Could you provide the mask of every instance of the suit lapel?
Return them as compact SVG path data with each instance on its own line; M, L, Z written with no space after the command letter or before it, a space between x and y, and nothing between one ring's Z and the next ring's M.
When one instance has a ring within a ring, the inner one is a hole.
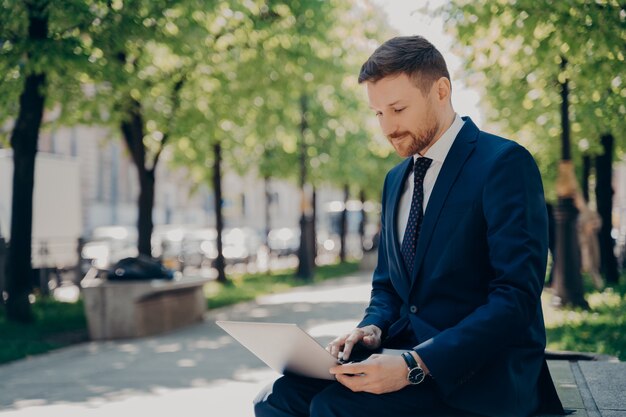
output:
M476 140L479 130L470 118L464 118L465 124L457 136L446 158L438 176L427 205L423 220L417 246L411 286L413 285L422 263L424 255L429 244L441 210L450 190L466 160L474 149Z
M403 281L403 285L407 285L407 290L410 281L407 270L402 257L398 233L398 208L406 180L410 173L413 166L413 158L409 157L403 162L400 169L390 185L392 191L391 198L391 205L392 220L390 225L393 244L391 245L393 253L391 258L395 260L397 269L403 272L401 275L408 278ZM406 292L401 293L406 294Z

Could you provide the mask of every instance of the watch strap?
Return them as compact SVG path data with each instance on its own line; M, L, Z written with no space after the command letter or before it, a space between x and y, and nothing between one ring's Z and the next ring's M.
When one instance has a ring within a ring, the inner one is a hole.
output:
M410 352L404 352L403 351L402 356L406 363L408 368L411 369L418 367L418 363Z

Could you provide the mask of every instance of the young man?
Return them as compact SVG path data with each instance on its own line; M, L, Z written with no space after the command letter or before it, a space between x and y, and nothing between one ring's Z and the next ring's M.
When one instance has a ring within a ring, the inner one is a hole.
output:
M336 383L288 375L280 379L255 402L256 416L425 416L440 415L529 416L541 409L563 413L544 359L545 335L540 298L546 269L548 228L541 176L531 155L517 143L480 131L469 118L460 118L451 107L451 80L444 60L438 50L421 36L393 38L379 47L362 67L358 82L365 84L370 106L378 118L382 131L400 156L407 158L388 173L383 187L381 230L378 264L374 273L371 299L362 322L351 333L338 337L327 347L333 355L348 358L357 344L375 351L382 347L406 350L402 355L373 354L366 361L336 366L329 371L336 375Z

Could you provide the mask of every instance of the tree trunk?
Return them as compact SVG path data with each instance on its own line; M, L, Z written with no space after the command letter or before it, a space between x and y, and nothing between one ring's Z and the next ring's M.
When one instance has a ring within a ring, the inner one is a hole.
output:
M37 141L42 120L45 101L44 91L46 80L46 73L31 73L26 76L23 92L20 96L20 104L19 113L10 140L13 151L14 167L12 189L12 209L10 237L11 239L8 253L6 290L8 295L6 302L6 314L9 321L30 322L34 319L28 298L31 288L32 266L31 262L33 197L35 161L37 150ZM30 41L39 41L47 38L48 28L47 2L26 2L29 20L28 37Z
M561 123L562 127L561 146L561 160L559 164L559 175L557 179L556 189L558 198L558 205L554 208L556 243L556 250L554 258L555 264L552 287L554 291L553 303L559 305L572 305L587 308L588 304L584 298L584 292L580 270L580 252L576 230L577 210L574 203L574 197L576 193L576 179L571 158L570 127L569 116L569 90L568 79L560 83L562 100L561 107ZM562 71L566 70L567 60L562 57L561 66Z
M587 154L585 154L582 161L583 165L582 170L581 191L586 202L590 202L589 191L589 179L591 172L591 157Z
M128 97L127 119L121 122L121 131L137 170L140 184L140 193L138 201L138 253L152 258L151 240L154 226L153 221L153 213L155 193L156 170L163 150L169 140L171 127L175 119L172 115L168 121L169 130L167 129L154 156L150 168L146 164L146 148L143 141L144 135L144 125L141 104L136 100ZM186 78L184 73L174 85L171 92L173 115L180 104L179 95ZM126 53L120 53L117 57L120 62L125 64L126 58Z
M123 137L131 155L132 160L137 169L140 187L140 194L138 200L138 218L137 222L138 232L138 253L152 257L151 243L151 239L153 228L153 223L152 212L154 204L154 196L155 176L156 164L151 169L147 169L145 162L146 158L146 150L143 142L144 132L144 128L143 117L140 103L131 98L128 113L128 118L122 121L120 125Z
M216 142L213 146L214 155L213 176L213 187L215 194L216 229L217 233L217 257L215 263L215 267L218 273L217 282L224 283L228 282L225 273L225 261L223 253L222 235L224 227L222 207L221 169L222 155L221 142Z
M312 225L311 229L312 231L312 235L311 239L313 243L312 246L312 253L311 255L315 261L317 257L318 251L316 234L317 236L317 191L316 187L313 187L312 192L312 197L311 201L312 209Z
M155 173L154 169L147 170L145 169L139 173L140 179L140 192L138 202L138 250L140 254L152 257L152 252L151 239L154 226L153 223L153 213L155 194Z
M271 231L271 215L270 211L271 207L271 200L272 198L269 185L270 185L270 180L269 176L265 176L264 179L265 208L265 232L264 243L268 250L268 253L271 253L269 242L269 235Z
M361 190L359 194L361 205L361 216L359 224L359 233L361 245L361 248L364 252L365 234L365 229L367 222L365 207L366 198L364 190Z
M617 268L617 262L614 252L614 248L615 242L611 235L612 223L613 188L612 187L612 168L614 139L611 134L606 134L601 137L601 141L604 151L602 155L596 157L596 192L597 210L602 220L602 225L598 235L600 248L601 262L601 270L605 278L606 284L617 284L619 280L619 276Z
M312 256L314 243L312 226L313 222L310 213L311 209L306 190L307 174L307 165L306 152L307 148L305 138L306 132L308 128L307 115L308 106L307 105L307 96L303 94L301 97L301 120L300 167L301 210L300 225L301 234L300 235L300 246L298 252L298 256L299 262L296 274L298 278L309 280L313 278L313 272L315 261Z
M341 213L340 222L340 262L345 262L346 260L347 249L346 247L348 227L347 219L348 215L348 210L347 205L349 197L349 186L345 183L344 188L343 209Z

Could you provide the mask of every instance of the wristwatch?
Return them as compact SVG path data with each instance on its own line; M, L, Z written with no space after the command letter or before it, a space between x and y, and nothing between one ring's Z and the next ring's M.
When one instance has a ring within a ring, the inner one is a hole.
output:
M408 368L408 372L407 379L410 384L415 385L420 384L425 378L425 373L421 367L410 352L403 352L402 356L406 363Z

